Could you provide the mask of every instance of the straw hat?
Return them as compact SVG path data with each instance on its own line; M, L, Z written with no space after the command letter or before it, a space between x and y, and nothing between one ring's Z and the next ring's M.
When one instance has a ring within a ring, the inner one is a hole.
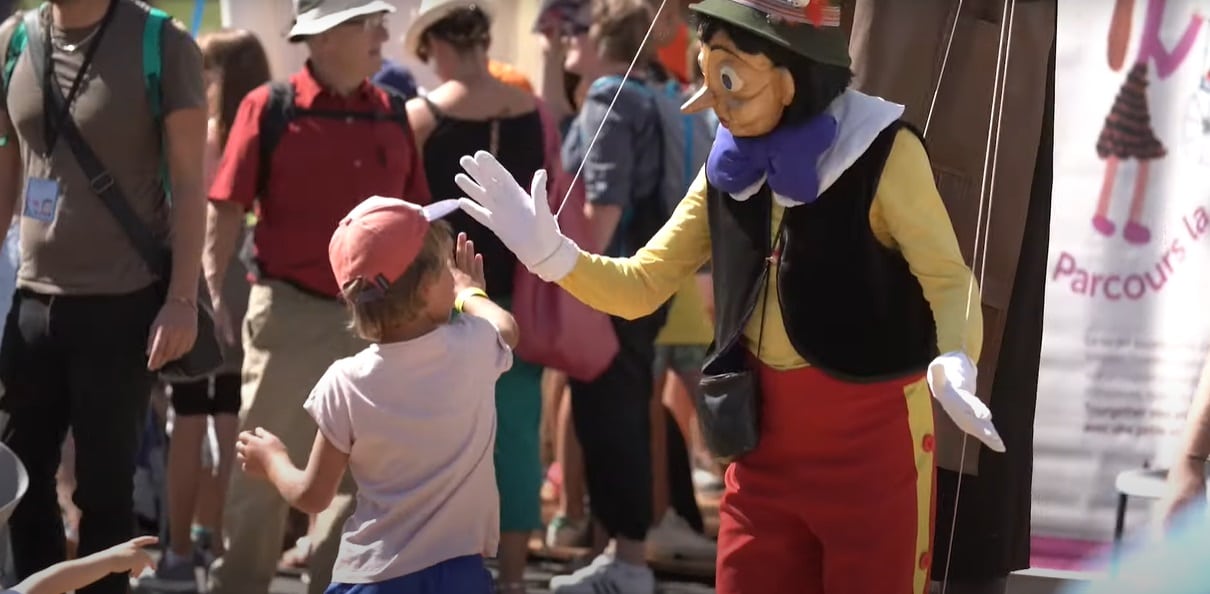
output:
M453 10L466 8L477 7L491 19L493 15L493 8L489 0L422 0L417 14L411 21L406 32L404 43L406 52L413 56L417 55L422 35L433 25L449 14Z

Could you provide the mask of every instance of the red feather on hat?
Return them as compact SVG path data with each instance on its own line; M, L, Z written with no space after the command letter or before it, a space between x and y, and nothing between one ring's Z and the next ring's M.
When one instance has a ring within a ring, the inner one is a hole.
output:
M822 27L824 20L824 10L827 4L826 0L811 0L804 9L807 20L815 27Z

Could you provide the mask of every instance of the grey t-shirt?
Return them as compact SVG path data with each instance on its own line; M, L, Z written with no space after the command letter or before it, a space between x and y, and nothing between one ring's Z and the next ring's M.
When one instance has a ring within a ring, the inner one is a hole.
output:
M41 84L34 73L28 48L19 58L0 108L7 113L17 131L27 180L16 206L20 217L21 260L17 285L44 294L96 295L129 293L145 287L154 279L149 269L89 184L65 140L60 137L47 157ZM104 164L141 220L166 241L169 229L168 209L159 176L163 146L152 119L141 66L145 7L120 0L71 107L72 117L95 153ZM200 50L186 31L178 25L165 27L162 43L162 92L164 117L179 109L206 107ZM65 45L86 40L96 27L81 30L51 30L55 79L67 95L91 42L83 43L74 53L63 50ZM13 18L0 27L0 54L4 51L18 21ZM57 201L47 189L58 185ZM26 201L33 194L38 200Z
M602 79L591 86L579 113L572 122L563 144L562 159L566 170L574 172L583 163L582 177L587 203L618 206L625 210L641 200L660 200L659 192L662 151L658 109L654 99L654 90L639 88L640 82L627 81L611 111L610 106L618 87L618 83ZM606 253L613 256L620 236L616 233ZM589 145L600 126L602 131L589 152Z

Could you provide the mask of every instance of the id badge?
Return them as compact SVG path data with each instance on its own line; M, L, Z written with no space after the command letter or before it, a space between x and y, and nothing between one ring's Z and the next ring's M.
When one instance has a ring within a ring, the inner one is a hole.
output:
M54 221L60 196L59 181L34 177L29 177L27 184L25 198L24 216L43 222L50 223Z

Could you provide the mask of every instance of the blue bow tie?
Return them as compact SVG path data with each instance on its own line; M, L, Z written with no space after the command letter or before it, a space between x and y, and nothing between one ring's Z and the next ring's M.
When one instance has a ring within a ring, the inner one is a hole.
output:
M764 176L767 184L773 192L794 202L804 204L814 202L819 196L818 159L835 143L838 127L836 119L825 112L803 123L791 126L782 125L765 136L750 138L736 138L725 127L719 126L708 160L706 170L708 182L733 196L751 187Z

